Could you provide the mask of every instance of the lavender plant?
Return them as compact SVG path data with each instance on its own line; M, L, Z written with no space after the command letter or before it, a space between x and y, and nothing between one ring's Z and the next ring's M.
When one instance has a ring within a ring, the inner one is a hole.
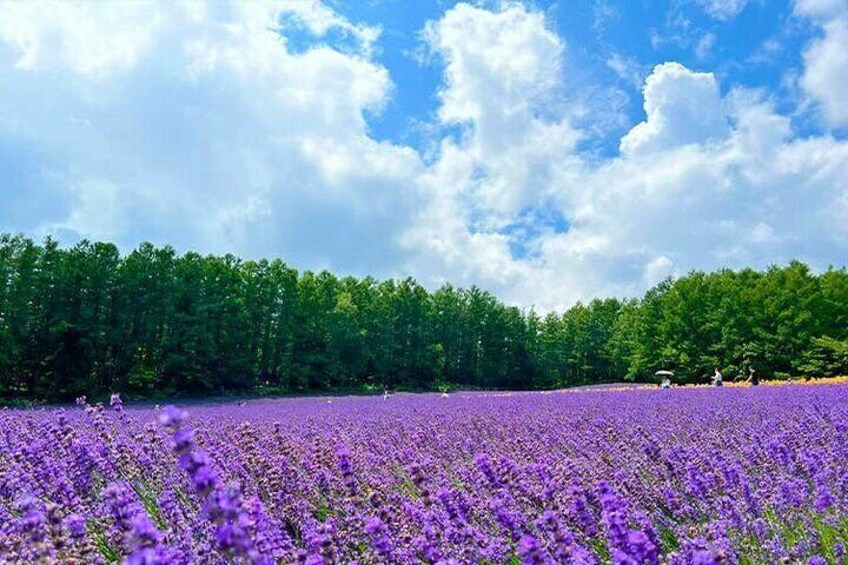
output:
M746 388L494 394L396 395L386 401L376 398L295 399L193 407L190 414L171 406L162 410L125 406L116 395L109 410L80 401L78 410L0 410L0 563L164 563L403 564L682 564L845 563L848 543L848 385L835 385Z

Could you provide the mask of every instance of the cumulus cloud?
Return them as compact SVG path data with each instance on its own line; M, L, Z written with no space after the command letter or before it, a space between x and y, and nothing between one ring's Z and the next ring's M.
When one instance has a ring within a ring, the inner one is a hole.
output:
M797 0L795 8L798 14L808 18L821 29L822 36L811 42L804 52L804 70L801 81L803 88L811 98L820 104L823 116L826 122L833 127L848 127L848 106L845 102L848 97L848 3L844 0Z
M542 229L532 237L530 257L512 253L509 234L483 219L465 217L462 199L442 196L416 231L418 251L427 250L423 264L496 290L509 300L548 309L596 296L636 294L668 275L684 273L693 268L761 266L798 257L821 267L833 261L845 249L845 202L848 197L848 144L829 137L794 139L790 119L778 113L769 99L756 91L732 90L724 95L713 73L697 72L676 63L659 64L644 82L645 119L621 138L621 156L598 162L581 158L567 138L535 138L546 154L559 154L548 163L550 173L533 186L533 194L546 196L538 205L553 209L566 220L567 229ZM473 129L466 145L447 144L431 175L434 186L458 187L478 169L492 170L526 149L522 144L506 145L500 154L482 155L468 150L477 134ZM534 118L527 114L516 126L532 132ZM569 123L568 110L550 123ZM485 175L477 182L490 182Z
M207 251L283 257L299 266L381 276L412 274L431 286L447 280L486 287L512 303L549 309L597 296L637 294L664 277L697 268L760 266L797 257L821 268L845 256L848 235L848 143L832 135L797 137L788 117L778 112L767 94L721 85L715 75L671 62L657 65L643 82L644 118L620 138L620 154L605 158L580 153L587 117L570 93L569 47L539 11L511 1L490 9L461 2L427 25L422 39L444 70L432 131L436 150L423 155L411 147L373 139L368 119L390 103L393 89L390 73L375 57L373 43L380 31L346 19L318 0L290 0L271 4L111 4L102 12L82 3L59 3L56 14L24 4L0 4L0 156L10 181L0 187L0 229L108 238L130 246L143 239ZM842 18L841 1L798 0L799 13L823 26ZM288 32L294 26L314 39L307 48L290 49ZM818 59L815 42L807 52L806 78Z
M606 244L598 253L616 256L622 263L643 261L650 267L658 257L666 257L680 272L695 268L715 268L725 265L760 265L801 257L821 266L841 246L837 218L828 218L828 211L848 190L841 176L848 172L848 146L828 138L794 141L788 137L788 120L776 114L771 104L754 96L737 94L723 116L733 124L724 139L671 145L650 154L632 154L613 161L590 174L587 184L595 187L576 217L580 220L572 233L582 238L605 237Z
M729 131L717 82L713 74L692 72L678 63L665 63L656 67L646 80L643 91L646 120L635 126L621 141L621 151L625 154L656 151L687 144L702 142L725 137Z
M439 94L442 102L438 112L440 122L444 125L458 124L465 129L458 150L473 164L471 176L459 184L470 191L469 198L482 208L481 212L512 214L540 197L536 187L543 186L551 173L550 165L572 149L578 138L577 133L560 114L557 96L562 85L562 59L565 46L558 36L548 29L541 12L531 11L519 4L507 4L503 9L494 12L466 4L458 4L439 20L428 24L425 39L431 50L443 58L445 66L445 83Z
M425 39L430 49L445 61L445 77L438 116L442 126L460 125L462 132L460 139L444 138L435 163L419 181L431 200L402 239L411 253L410 268L435 282L449 273L449 277L462 284L481 283L505 296L517 298L517 290L536 269L529 257L517 261L513 254L514 243L525 243L523 232L514 225L563 196L553 189L561 183L556 179L568 175L567 165L581 166L573 154L579 135L569 121L569 109L557 98L562 87L564 42L548 28L543 14L512 2L495 11L465 4L459 4L426 27ZM539 255L538 241L531 241L528 256ZM556 226L541 227L541 233L559 230Z
M371 59L366 28L350 23L319 3L290 1L264 4L111 3L104 5L58 2L55 11L23 3L3 3L0 57L4 78L0 88L0 133L5 145L36 155L42 166L21 181L42 191L43 209L19 216L5 228L117 239L130 245L143 238L211 251L235 251L250 255L279 254L297 263L365 272L386 269L397 260L396 237L419 198L412 177L422 167L418 153L408 148L374 140L368 136L366 114L381 109L393 89L387 70ZM356 50L334 48L327 41L297 52L289 50L282 26L297 25L320 35L332 28L358 36ZM4 192L4 203L12 207L27 194Z
M29 70L46 70L67 68L81 75L88 76L129 69L150 49L157 30L166 24L155 3L149 2L96 4L49 1L41 3L11 2L4 3L0 12L0 37L15 50L15 68Z

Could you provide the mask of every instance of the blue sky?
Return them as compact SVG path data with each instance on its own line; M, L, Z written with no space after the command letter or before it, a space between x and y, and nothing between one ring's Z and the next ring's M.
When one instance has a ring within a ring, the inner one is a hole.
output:
M677 61L691 69L714 72L727 88L738 86L769 89L780 108L791 113L795 110L795 94L787 83L803 68L802 47L819 32L816 27L796 16L792 2L767 1L715 3L719 8L692 0L619 2L590 0L552 1L526 3L544 14L548 25L560 35L569 48L566 60L568 86L588 97L610 96L604 89L614 89L621 121L611 124L586 145L606 156L618 151L618 140L630 126L643 118L641 91L643 80L658 62ZM339 2L333 6L346 17L382 28L377 58L390 70L396 90L387 108L369 121L374 137L418 145L426 142L416 124L430 122L439 105L438 92L442 77L441 60L427 54L420 37L424 22L435 20L457 2L384 0L372 2ZM810 115L797 115L797 126L816 131ZM478 4L498 7L497 2Z
M0 9L0 229L41 237L50 234L69 244L81 238L113 240L126 250L145 240L213 253L231 252L246 257L280 256L298 268L331 269L344 275L414 276L432 288L446 281L488 288L509 302L546 311L598 296L636 296L663 277L700 269L761 267L798 258L820 269L844 264L848 238L848 0L593 0L448 2L440 0L294 0L174 3L150 1L127 3L3 3Z

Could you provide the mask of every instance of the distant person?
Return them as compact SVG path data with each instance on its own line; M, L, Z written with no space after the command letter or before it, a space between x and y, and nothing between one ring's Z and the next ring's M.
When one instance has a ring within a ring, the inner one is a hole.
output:
M749 367L749 375L745 382L750 382L751 386L759 386L760 382L759 376L754 367Z
M384 401L389 399L390 395L388 390L386 389L384 389L383 398Z
M668 389L671 387L671 383L670 378L666 377L661 381L661 385L660 385L662 389Z
M722 387L723 385L723 377L721 372L716 368L714 371L713 382L713 386L718 387Z

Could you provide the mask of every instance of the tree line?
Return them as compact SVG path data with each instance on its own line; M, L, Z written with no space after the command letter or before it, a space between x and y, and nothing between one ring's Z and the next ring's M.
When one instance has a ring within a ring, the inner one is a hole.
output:
M661 282L639 299L600 299L543 315L506 305L485 290L446 285L431 293L413 279L379 281L372 278L337 277L328 272L299 272L279 260L242 260L232 255L208 256L145 244L123 256L112 243L82 241L66 249L49 237L39 244L21 235L0 235L0 396L5 400L63 401L85 394L92 398L116 390L138 397L398 389L429 390L458 387L505 389L544 389L622 380L646 380L658 369L673 369L681 382L706 382L716 366L731 378L753 364L764 378L848 374L848 271L832 268L817 275L799 261L766 270L699 272Z

